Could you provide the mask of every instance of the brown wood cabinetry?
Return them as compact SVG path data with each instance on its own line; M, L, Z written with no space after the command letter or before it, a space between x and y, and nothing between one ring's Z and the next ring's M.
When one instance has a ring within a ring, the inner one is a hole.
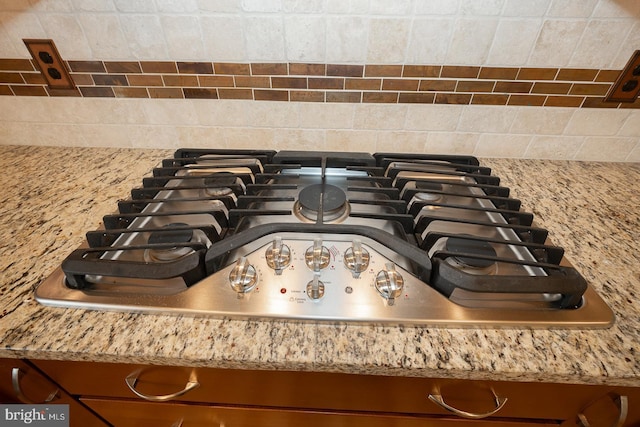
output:
M57 384L52 381L27 362L17 359L0 359L0 403L57 404L69 404L70 425L74 427L97 426L104 427L108 425L76 399L71 396Z
M32 362L65 390L115 426L175 425L190 426L223 425L227 427L304 425L359 426L472 426L578 425L578 414L584 413L592 427L609 427L615 425L619 412L617 397L622 396L628 400L628 413L625 426L640 426L640 388L492 381L472 381L309 372L231 370L82 362L44 361ZM470 414L494 414L483 420L468 420L433 402L428 395L439 395L447 405Z

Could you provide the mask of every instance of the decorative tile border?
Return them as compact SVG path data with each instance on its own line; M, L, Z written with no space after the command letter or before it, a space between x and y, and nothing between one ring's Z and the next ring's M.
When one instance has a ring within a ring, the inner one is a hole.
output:
M604 103L604 97L621 70L460 66L436 65L368 65L280 63L221 63L213 62L131 61L65 61L77 88L72 90L50 90L30 59L0 59L0 95L14 96L64 96L93 97L233 99L308 102L462 104L572 107L577 108L640 108L640 100L633 103Z

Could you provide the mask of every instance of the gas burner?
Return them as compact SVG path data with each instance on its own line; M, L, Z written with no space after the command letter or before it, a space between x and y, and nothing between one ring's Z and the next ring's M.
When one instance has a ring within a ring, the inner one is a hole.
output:
M468 254L490 257L496 257L497 255L495 250L491 244L485 241L471 240L463 238L448 237L444 245L445 250L453 253ZM454 266L468 273L481 275L494 274L497 272L497 263L493 260L460 256L448 257L447 261L450 265Z
M237 180L236 177L228 173L220 172L204 179L204 183L205 187L202 191L204 196L213 197L217 197L233 195L232 186L237 184Z
M171 223L162 227L163 231L155 231L151 233L148 239L148 244L154 244L165 245L176 244L176 246L172 246L161 248L149 248L144 251L144 258L146 262L170 262L181 258L193 252L193 249L189 247L181 247L177 245L191 242L194 236L194 231L191 229L178 229L174 230L174 228L186 227L189 225L182 223Z
M428 202L440 201L444 196L441 194L431 192L434 191L439 192L443 191L443 185L438 183L430 183L420 183L416 186L419 192L415 194L414 198L419 201Z
M349 206L345 192L340 188L333 185L323 183L310 185L300 191L298 200L295 204L294 209L296 215L300 216L307 220L323 222L338 222L349 214Z

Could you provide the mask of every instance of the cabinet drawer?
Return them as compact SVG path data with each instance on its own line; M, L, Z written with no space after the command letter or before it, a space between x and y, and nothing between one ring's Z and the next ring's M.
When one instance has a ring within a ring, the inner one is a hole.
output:
M101 415L115 427L161 427L166 426L197 427L279 427L294 426L317 427L335 426L364 427L453 427L457 426L492 427L514 427L556 425L556 423L533 423L513 421L469 421L450 418L413 415L376 414L358 413L341 413L326 411L227 407L221 406L208 406L197 404L159 403L93 399L82 399L85 404Z
M208 403L219 405L236 405L344 411L404 413L447 416L452 414L428 399L428 394L440 394L449 405L464 411L476 414L485 414L497 409L496 396L508 399L500 410L496 412L493 419L516 418L541 419L561 421L572 419L589 403L613 390L622 394L635 394L629 407L639 406L640 389L580 385L457 380L354 375L333 373L235 370L79 362L35 361L38 366L73 395L96 396L115 398L138 398L124 381L132 372L139 372L135 386L136 392L151 396L171 395L183 391L193 373L200 386L170 400L181 402ZM632 409L629 417L637 417L637 409Z
M132 399L138 397L124 380L133 373L137 372L136 391L147 396L165 396L179 393L171 401L271 407L282 407L355 411L393 412L448 415L447 411L427 399L428 394L440 387L447 401L467 411L485 413L495 409L495 403L490 388L480 383L441 381L418 378L371 376L309 372L233 370L206 368L191 368L98 363L84 362L34 361L37 365L74 395L95 396ZM195 389L182 393L193 374L200 385Z
M36 403L44 403L58 388L37 371L23 361L18 359L0 359L0 402L5 403L26 403L27 400ZM15 391L12 378L14 374L18 374L20 392L21 396ZM56 393L56 397L52 399L52 402L61 399Z
M54 383L26 362L18 359L0 359L0 403L25 403L40 404L48 402L52 404L69 404L69 414L71 427L98 426L106 427L106 424ZM18 379L14 386L14 377Z

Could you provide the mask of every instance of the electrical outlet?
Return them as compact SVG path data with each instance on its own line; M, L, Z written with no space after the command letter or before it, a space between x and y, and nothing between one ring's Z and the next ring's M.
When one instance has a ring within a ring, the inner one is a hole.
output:
M640 50L636 50L620 74L616 81L612 86L605 98L604 102L634 102L640 92Z
M75 85L52 39L22 39L50 88L59 89L74 89Z

